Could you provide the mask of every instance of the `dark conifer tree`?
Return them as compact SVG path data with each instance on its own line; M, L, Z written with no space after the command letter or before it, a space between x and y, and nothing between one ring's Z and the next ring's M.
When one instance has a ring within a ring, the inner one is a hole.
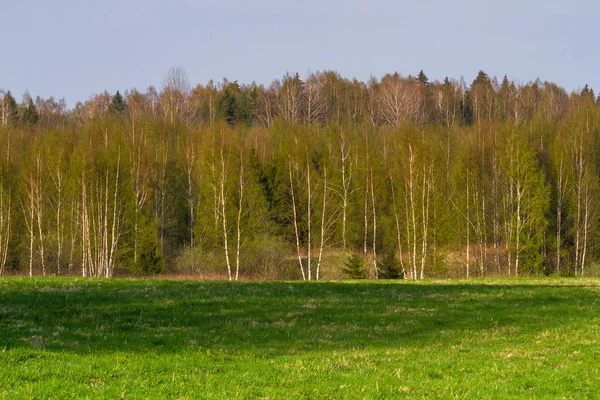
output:
M237 121L237 106L236 93L239 89L236 82L228 85L223 91L223 95L220 100L219 105L219 110L222 117L227 123L231 124L235 124Z
M348 278L353 279L366 279L368 276L367 271L364 265L362 258L357 254L353 254L344 265L346 266L342 268L342 271Z
M109 111L114 114L119 114L125 111L126 106L123 98L119 91L117 91L115 95L112 98L111 102L109 106Z
M464 124L467 125L471 125L473 122L473 110L471 106L469 96L469 92L467 91L465 98L465 99L460 101L460 105L459 105L462 118Z
M423 70L420 70L420 71L417 77L417 82L418 80L421 84L426 85L429 83L427 75L425 74Z
M10 90L6 92L5 98L8 103L9 113L9 121L13 123L16 123L19 119L19 115L18 106L16 101Z
M39 118L38 114L37 109L31 98L29 98L28 102L23 112L22 121L26 124L33 125L37 123Z
M580 94L582 98L587 99L589 98L593 100L595 98L595 94L592 88L591 89L587 83L586 83Z
M491 85L491 81L488 74L484 71L480 70L472 83L471 88L472 88L478 85L483 85L488 86L486 85Z

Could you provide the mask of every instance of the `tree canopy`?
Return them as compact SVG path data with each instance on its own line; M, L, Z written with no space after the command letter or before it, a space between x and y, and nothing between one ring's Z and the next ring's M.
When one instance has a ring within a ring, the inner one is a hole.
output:
M344 278L343 263L354 253L353 265L362 265L370 278L547 274L589 275L600 256L597 239L600 235L600 106L591 87L570 93L552 82L537 81L521 84L480 71L470 85L461 80L432 81L422 70L414 77L393 73L364 82L346 79L332 70L302 76L290 72L267 86L226 81L191 87L183 69L172 69L160 88L98 94L68 111L61 100L25 97L18 105L10 91L0 91L0 270L34 274L72 274L109 277L118 274L181 272L211 276L297 279Z

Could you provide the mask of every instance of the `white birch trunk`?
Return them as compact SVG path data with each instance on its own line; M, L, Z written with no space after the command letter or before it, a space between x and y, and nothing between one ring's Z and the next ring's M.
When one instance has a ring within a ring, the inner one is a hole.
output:
M293 223L295 235L296 243L297 257L299 265L300 270L304 281L306 280L306 275L302 259L300 245L300 241L298 225L297 212L293 180L292 167L292 163L290 158L289 162L289 166L290 192L292 201L293 219Z

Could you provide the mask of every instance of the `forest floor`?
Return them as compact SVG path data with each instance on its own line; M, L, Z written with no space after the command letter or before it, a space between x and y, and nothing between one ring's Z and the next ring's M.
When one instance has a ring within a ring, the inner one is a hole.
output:
M588 398L600 395L600 279L511 279L362 282L253 282L183 281L152 279L11 278L0 278L0 398L311 398L396 398L400 397L473 398Z

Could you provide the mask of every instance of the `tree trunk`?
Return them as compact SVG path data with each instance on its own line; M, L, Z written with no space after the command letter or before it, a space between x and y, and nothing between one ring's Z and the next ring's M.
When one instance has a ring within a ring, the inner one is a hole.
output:
M226 204L225 185L226 177L226 167L224 155L224 146L221 142L220 156L221 162L221 172L219 181L220 193L221 216L223 233L224 247L225 257L227 269L228 278L231 282L232 278L232 274L230 260L229 256L228 241L228 230L227 225Z
M298 225L297 212L295 196L293 180L292 167L292 163L290 158L289 163L289 169L290 191L292 202L293 217L293 221L296 243L297 256L300 269L302 276L302 278L305 282L306 276L304 266L302 260L300 245L300 241Z
M403 260L402 243L401 238L399 217L397 208L396 197L395 193L394 184L391 171L389 174L392 196L395 222L397 241L399 255L399 259L402 271L401 272L401 276L404 277L406 276L405 266Z
M240 263L241 234L241 222L243 207L244 181L244 168L243 151L240 147L240 152L239 159L240 157L239 182L239 195L238 202L237 225L237 234L236 257L236 265L235 280L237 281L239 277Z
M370 172L371 200L372 204L373 222L373 241L372 245L373 257L373 266L375 279L379 278L378 274L377 257L376 243L377 239L377 224L376 207L374 186L373 171L371 166Z
M327 169L324 165L324 170L323 193L323 197L321 215L321 223L320 242L318 258L316 273L316 280L320 280L320 270L322 259L324 247L326 231L326 219L327 197L328 186L327 175Z

